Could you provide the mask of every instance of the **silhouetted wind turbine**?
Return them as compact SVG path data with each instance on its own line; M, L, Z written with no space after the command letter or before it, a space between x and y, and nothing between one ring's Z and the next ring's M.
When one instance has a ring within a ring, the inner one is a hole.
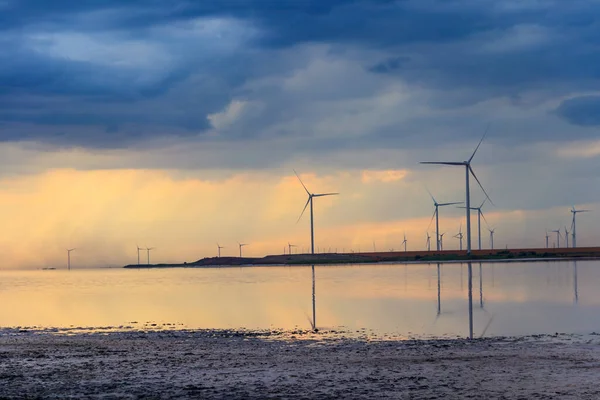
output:
M494 249L494 240L495 228L492 229L488 228L488 229L490 233L490 245L491 249Z
M146 248L147 252L147 264L150 265L150 251L156 249L154 248Z
M404 250L406 253L407 249L407 241L405 233L404 235L404 239L402 243L400 244L404 246Z
M460 239L459 240L460 242L459 249L461 252L463 248L463 236L464 236L462 232L462 225L460 225L459 229L459 233L453 237Z
M288 241L288 248L290 256L292 253L292 249L293 247L297 247L296 245L290 244Z
M242 249L243 247L248 245L249 244L238 243L239 245L239 257L242 258Z
M571 226L572 232L572 247L577 247L576 236L576 214L578 213L589 212L592 210L576 210L574 206L573 206L571 210L572 216L572 228Z
M222 257L221 256L221 249L226 248L224 247L219 245L219 243L217 243L218 249L218 258Z
M313 198L320 197L330 196L335 195L339 195L339 193L334 193L314 194L308 191L308 190L301 179L297 172L294 169L294 172L308 195L308 199L298 219L298 221L300 220L309 204L310 204L310 213L311 235L311 254L314 254L314 226L313 205Z
M140 248L139 245L136 244L137 250L137 265L140 265L140 250L143 250L143 248Z
M471 156L467 161L459 162L421 162L421 164L434 164L441 165L464 166L465 168L466 205L467 244L467 254L471 255L471 240L470 203L470 197L469 178L472 174L488 200L493 204L491 200L471 167L471 163L476 153L487 134L489 128L489 124L484 134Z
M440 242L439 229L439 207L461 204L463 203L461 202L439 203L436 200L430 192L428 191L433 201L435 208L434 213L431 220L429 226L432 222L435 217L436 225L436 243L437 243L436 247L437 251L440 251L440 247L439 240Z
M75 248L71 248L73 249L67 249L68 257L68 270L72 269L71 268L70 253L75 250L77 249Z

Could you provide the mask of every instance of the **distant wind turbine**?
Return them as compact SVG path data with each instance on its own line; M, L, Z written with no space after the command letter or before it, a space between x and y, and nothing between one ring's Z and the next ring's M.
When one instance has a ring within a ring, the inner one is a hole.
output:
M546 244L546 248L549 248L549 237L548 230L546 230L546 236L545 234Z
M146 248L147 254L147 264L150 265L150 251L156 249L154 248Z
M288 241L288 248L290 256L292 253L292 249L293 247L297 247L296 245L290 244Z
M311 236L311 254L315 254L314 249L314 226L313 203L313 198L320 197L330 196L335 195L339 195L339 193L332 193L314 194L308 191L308 190L301 179L297 172L294 169L294 172L308 195L308 199L298 219L298 221L301 219L305 211L310 203L310 214Z
M219 245L219 243L217 243L218 251L218 258L222 257L221 256L221 249L226 248L224 247Z
M427 232L427 236L426 243L427 251L431 251L431 238L429 234L429 232Z
M75 250L77 249L75 248L70 248L72 249L67 249L68 257L68 270L72 269L71 268L71 264L70 253Z
M407 249L407 241L405 233L404 235L404 239L401 245L405 246L404 247L404 250L406 253Z
M565 225L564 229L565 233L566 247L567 248L569 248L569 233L570 233L567 229Z
M239 257L242 258L242 249L243 247L248 245L249 244L242 243L238 243L239 245Z
M137 265L140 265L140 250L143 250L143 248L140 248L139 245L136 244L137 250Z
M482 210L483 205L484 205L487 200L486 198L481 204L479 207L471 207L470 210L477 211L478 221L478 249L481 250L482 248L481 226L481 218L482 216L487 224L487 220L486 220ZM465 207L458 207L461 208L467 208Z
M445 232L441 234L440 233L440 238L439 242L440 246L440 250L443 250L443 236L447 233Z
M493 251L494 248L494 240L495 228L492 229L488 228L488 230L490 234L490 246Z
M571 210L572 216L572 228L571 226L572 232L572 247L577 247L576 236L576 214L578 213L591 212L591 210L578 210L573 206Z
M430 192L428 191L432 200L433 200L434 206L435 208L434 213L430 222L430 226L433 221L434 217L435 218L436 228L436 243L437 243L436 247L437 251L440 251L440 247L439 240L440 242L439 229L439 207L461 204L463 203L461 202L439 203L436 200Z
M459 240L460 242L459 249L461 252L463 248L463 238L464 236L462 232L462 223L459 228L459 233L453 237L460 239Z
M489 124L484 134L471 156L467 161L457 162L421 162L421 164L435 164L440 165L463 166L465 167L465 171L466 205L467 244L467 254L471 255L471 233L470 210L471 206L470 201L470 197L469 178L472 174L489 201L493 204L491 200L471 167L471 163L476 153L487 134L489 128Z

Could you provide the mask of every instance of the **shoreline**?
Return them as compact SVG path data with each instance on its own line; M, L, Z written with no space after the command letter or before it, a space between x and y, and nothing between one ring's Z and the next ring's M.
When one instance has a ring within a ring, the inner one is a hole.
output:
M600 363L600 335L543 335L478 339L374 340L368 338L328 338L318 334L310 334L301 339L286 335L268 335L264 332L229 330L127 332L63 335L35 332L17 332L0 328L0 398L62 397L110 398L171 397L190 397L211 399L314 398L352 398L361 399L382 398L447 399L476 398L599 398L600 390L596 384Z

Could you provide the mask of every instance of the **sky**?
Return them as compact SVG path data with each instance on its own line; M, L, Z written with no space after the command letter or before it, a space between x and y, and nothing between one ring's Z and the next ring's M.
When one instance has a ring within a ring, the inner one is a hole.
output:
M592 0L307 0L132 1L0 0L0 220L5 228L0 238L1 268L64 267L67 248L75 248L71 262L78 267L113 266L137 262L136 246L153 248L150 262L183 262L216 255L218 241L225 255L238 255L238 242L247 243L244 256L282 253L289 242L307 250L310 240L308 214L298 221L307 196L294 174L295 168L311 192L340 192L340 196L315 199L315 233L318 250L358 251L400 249L405 234L409 249L423 249L433 210L428 190L441 202L464 200L464 171L457 168L420 165L420 161L463 161L469 157L488 126L488 134L472 162L476 173L494 203L484 204L483 247L489 246L488 226L496 228L495 247L543 247L546 230L570 228L572 205L599 211L578 215L578 246L598 245L600 183L595 172L600 166L600 52L600 1ZM451 238L464 226L464 210L447 207L440 212L445 249L458 248L458 239ZM477 206L485 199L480 189L472 186L472 199Z

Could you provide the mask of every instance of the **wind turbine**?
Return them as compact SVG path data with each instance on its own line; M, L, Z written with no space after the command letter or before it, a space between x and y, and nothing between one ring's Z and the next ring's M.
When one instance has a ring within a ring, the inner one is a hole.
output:
M405 233L404 235L404 239L402 243L400 244L404 246L404 250L406 253L407 249L407 241Z
M566 225L564 229L565 233L566 247L567 248L569 248L569 233L571 233L567 230Z
M484 134L471 156L467 161L457 162L421 162L421 164L452 165L450 166L464 166L465 170L466 204L467 243L467 254L471 255L471 240L470 203L470 197L469 178L472 174L489 201L493 204L491 200L471 167L471 163L476 153L487 134L489 128L489 124Z
M243 247L248 245L249 244L238 243L239 245L239 257L242 258L242 249Z
M136 244L137 250L137 265L140 265L140 250L143 250L143 248L140 248L139 245Z
M314 251L314 228L313 205L313 198L320 197L330 196L335 195L339 195L339 193L332 193L314 194L308 191L308 190L301 179L297 172L294 169L294 172L308 195L308 199L298 219L298 221L301 219L305 211L310 203L310 213L311 235L311 254L315 254Z
M460 225L459 232L458 234L453 237L460 239L460 244L459 248L461 252L463 248L463 238L464 236L462 232L462 225Z
M545 234L546 244L546 248L549 248L549 237L547 229L546 231L546 236Z
M437 251L440 251L440 247L439 240L440 242L439 229L439 207L461 204L462 204L462 202L440 203L438 203L431 193L428 191L433 201L435 208L434 213L430 222L430 226L433 221L434 217L435 218L436 224L436 235Z
M490 233L490 246L493 251L494 248L494 240L495 228L492 229L488 228L488 230Z
M471 207L470 210L474 210L477 211L478 219L478 249L480 250L482 249L481 244L481 217L483 216L485 222L487 223L487 220L486 220L484 215L483 214L482 208L485 203L487 200L486 198L481 204L479 207ZM467 208L465 207L458 207L461 208Z
M571 210L572 216L572 228L571 226L572 232L572 247L577 247L576 240L576 214L578 213L589 212L592 210L576 210L574 206L573 206Z
M440 237L439 244L440 250L443 250L443 236L447 233L445 232L441 234L440 233Z
M68 270L72 269L71 268L70 253L75 250L77 249L75 248L71 248L73 249L67 249L68 257Z
M431 242L431 238L428 232L427 233L427 238L426 243L427 251L431 251L430 246Z
M292 249L293 247L297 247L296 245L290 244L288 241L288 247L290 256L292 253Z
M147 264L150 265L150 251L156 249L154 248L146 248L147 252Z
M221 256L221 249L226 248L224 247L219 245L219 243L217 243L218 249L218 258L222 257Z
M557 234L557 248L560 248L560 237L561 237L560 233L560 229L555 230L551 231Z

